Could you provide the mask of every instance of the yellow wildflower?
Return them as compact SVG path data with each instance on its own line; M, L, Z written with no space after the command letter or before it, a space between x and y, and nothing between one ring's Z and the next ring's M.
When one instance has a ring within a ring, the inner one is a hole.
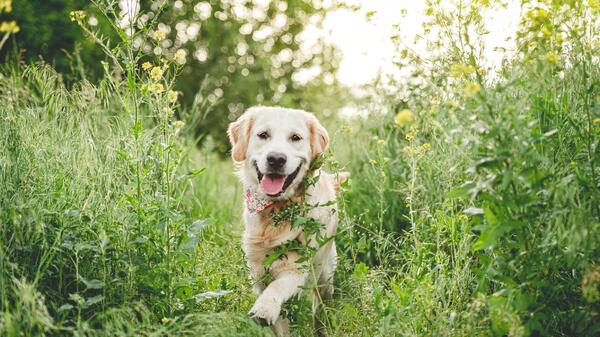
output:
M150 78L155 81L157 81L161 79L163 74L163 70L161 67L157 66L154 66L150 72Z
M160 30L157 30L153 32L151 36L153 36L151 37L157 41L161 41L164 40L166 36L165 32L164 32Z
M468 75L476 71L476 69L474 66L463 64L455 64L450 67L450 76L455 77L460 77L464 75Z
M468 82L464 88L463 87L464 95L468 97L472 96L476 94L481 90L481 86L478 83L472 82L469 83Z
M77 10L79 11L71 11L69 15L71 21L77 22L81 24L85 18L86 16L85 12L81 10Z
M178 97L178 93L175 91L169 90L167 93L167 100L169 103L173 103L176 102Z
M167 106L166 106L162 108L163 113L164 113L169 116L169 117L174 115L174 110L171 108Z
M557 42L557 43L561 43L563 41L563 37L561 33L559 32L560 33L556 33L555 38Z
M142 69L147 71L148 70L153 67L151 63L149 62L144 62L142 65Z
M178 120L174 122L173 126L177 129L179 129L183 127L184 125L185 127L185 122L181 121L182 120Z
M423 154L431 149L431 145L429 143L425 143L419 146L405 146L402 150L406 155L413 156L418 156Z
M541 31L544 35L549 36L551 35L551 31L546 27L544 25L541 29Z
M416 124L413 124L410 128L406 135L405 136L406 140L411 141L415 138L414 137L418 132L418 128Z
M544 58L547 62L557 65L559 63L560 59L558 55L552 52L550 52L546 54Z
M376 160L372 159L370 161L369 159L369 163L372 165L375 165L377 163Z
M384 145L385 144L385 140L381 139L377 141L378 145Z
M150 91L151 91L156 94L160 94L160 93L164 92L164 86L160 83L155 83L150 86Z
M596 124L600 124L600 118L594 118L592 122Z
M184 64L186 61L186 54L185 50L181 49L180 49L175 52L174 57L175 62L179 64Z
M402 110L398 112L394 119L395 122L398 127L402 127L409 123L410 123L414 120L414 116L411 110L407 109L402 109Z
M533 13L533 17L539 19L547 18L549 14L548 11L545 10L541 8L537 8Z
M12 11L12 0L0 0L0 12L6 12L8 13Z
M405 154L410 156L418 154L418 151L416 147L410 146L405 146L402 150Z
M5 33L17 33L20 31L20 27L16 24L16 21L11 21L7 22L4 22L0 23L0 32Z

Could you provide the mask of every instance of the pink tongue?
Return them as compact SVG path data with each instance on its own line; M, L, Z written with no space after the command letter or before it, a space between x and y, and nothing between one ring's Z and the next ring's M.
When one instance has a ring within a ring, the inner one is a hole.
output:
M273 175L265 175L260 183L262 190L267 194L271 195L275 195L281 192L285 181L285 176Z

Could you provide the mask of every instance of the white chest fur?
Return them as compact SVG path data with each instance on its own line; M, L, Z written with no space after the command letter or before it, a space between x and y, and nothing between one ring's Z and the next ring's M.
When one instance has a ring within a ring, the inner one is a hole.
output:
M258 213L254 213L245 208L244 215L244 232L242 240L244 251L246 255L252 279L258 284L265 271L263 263L267 255L279 246L287 242L298 239L305 244L307 239L309 240L309 244L315 248L319 248L313 237L305 238L301 227L292 229L289 223L274 225L271 215L272 209L266 209ZM334 200L336 196L332 181L332 175L322 172L320 179L307 193L306 203L313 205L324 204ZM322 237L335 235L338 221L337 209L335 205L315 207L309 211L309 217L319 220L324 226L321 232ZM272 264L271 272L277 273L276 267L280 264ZM256 289L259 293L262 286Z

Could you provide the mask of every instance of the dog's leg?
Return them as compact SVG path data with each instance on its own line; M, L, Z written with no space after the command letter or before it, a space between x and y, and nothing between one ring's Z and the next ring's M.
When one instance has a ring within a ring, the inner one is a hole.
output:
M333 280L334 274L337 264L337 254L335 249L335 245L333 245L330 258L324 265L318 281L320 286L319 285L320 294L323 300L330 299L333 295L334 291Z
M269 284L258 298L250 311L250 315L260 319L264 319L270 325L276 322L280 312L282 304L286 302L290 298L300 292L300 287L305 283L306 275L296 271L286 271L288 272L281 273L278 278Z
M249 272L252 283L252 289L254 293L258 296L263 292L265 287L263 278L265 274L265 269L261 263L257 263L250 261L248 261Z
M291 337L290 324L290 320L286 318L279 316L275 323L273 324L272 329L277 337Z

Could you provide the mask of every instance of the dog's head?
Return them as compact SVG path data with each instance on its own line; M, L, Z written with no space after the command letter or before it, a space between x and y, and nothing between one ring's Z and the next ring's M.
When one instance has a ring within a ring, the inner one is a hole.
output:
M254 107L249 109L234 122L229 125L228 133L232 148L232 157L239 167L242 180L267 198L280 200L287 199L294 195L298 185L306 174L313 160L327 149L329 141L328 133L313 114L300 110L272 107Z

